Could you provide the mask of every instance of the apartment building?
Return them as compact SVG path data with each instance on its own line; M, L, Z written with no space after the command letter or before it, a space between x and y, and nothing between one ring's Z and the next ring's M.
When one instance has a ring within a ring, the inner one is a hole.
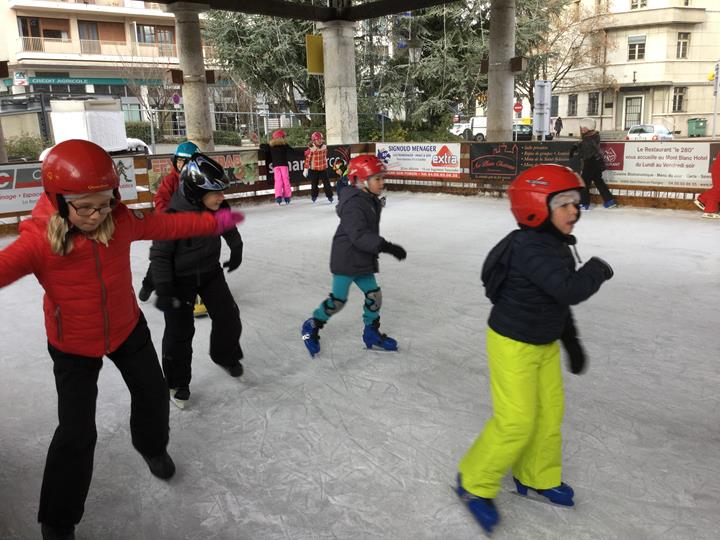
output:
M720 0L576 0L570 9L582 10L597 33L583 65L568 72L563 89L556 91L551 114L563 118L566 133L579 134L578 120L583 117L596 118L600 130L619 135L633 125L643 123L664 125L678 137L688 134L688 120L692 118L707 118L709 126L713 111L713 84L708 78L720 56Z
M181 93L180 87L168 86L165 81L167 69L179 68L177 53L174 15L163 11L160 4L133 0L0 0L0 60L8 60L10 77L0 81L0 105L6 137L23 133L48 135L43 124L45 115L36 112L48 108L50 99L74 96L112 96L121 98L127 121L146 119L145 106L153 100L147 97L154 89L163 88ZM182 111L169 114L170 129L179 136L185 132ZM168 107L173 108L173 101L167 101Z

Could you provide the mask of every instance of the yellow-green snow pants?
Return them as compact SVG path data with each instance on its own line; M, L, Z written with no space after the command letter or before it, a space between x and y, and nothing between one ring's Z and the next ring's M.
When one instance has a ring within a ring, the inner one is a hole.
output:
M486 423L483 431L460 462L459 469L464 489L480 497L494 498L501 487L501 480L509 468L520 482L535 489L548 489L561 485L562 462L561 450L562 442L561 428L563 416L564 401L559 342L543 345L534 345L517 341L503 336L487 328L487 350L493 407L493 417Z

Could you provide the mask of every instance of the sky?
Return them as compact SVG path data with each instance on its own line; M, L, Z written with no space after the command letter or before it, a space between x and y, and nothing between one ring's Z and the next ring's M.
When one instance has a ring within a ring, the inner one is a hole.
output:
M468 539L482 537L481 530L453 492L457 464L491 414L485 347L486 322L490 307L480 283L480 268L489 249L515 226L506 199L392 192L382 215L381 234L409 252L403 263L381 254L379 280L383 293L381 329L400 342L397 353L370 352L362 345L362 293L352 288L346 307L321 331L322 353L311 360L301 341L299 327L330 291L329 250L338 219L331 204L297 196L288 207L267 203L244 207L248 219L239 227L245 243L243 266L226 277L242 315L245 375L233 380L207 356L210 319L197 319L190 401L184 411L171 406L169 450L178 472L168 483L153 477L129 441L129 394L115 366L106 359L100 375L97 416L98 434L94 474L83 519L76 531L78 539ZM573 309L589 359L589 371L578 377L565 370L564 480L575 489L575 508L561 508L515 495L509 474L496 501L502 519L492 536L497 539L714 539L720 537L720 416L719 307L720 303L720 259L717 248L720 222L701 219L699 212L624 207L610 210L594 206L575 227L581 259L600 256L612 265L616 275L593 297ZM0 291L0 539L38 538L37 509L45 457L57 421L55 388L42 318L42 290L31 275ZM136 291L146 270L149 242L137 242L131 252ZM165 322L151 301L143 305L158 352Z

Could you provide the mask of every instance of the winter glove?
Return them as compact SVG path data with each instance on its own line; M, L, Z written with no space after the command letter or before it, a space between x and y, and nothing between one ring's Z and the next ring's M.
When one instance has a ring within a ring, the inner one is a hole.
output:
M582 374L585 370L587 365L585 352L578 337L575 325L571 314L567 321L560 339L568 357L568 367L571 373L576 374Z
M571 147L569 154L569 157L571 160L578 151L578 146L579 145L575 144Z
M239 246L231 250L230 258L225 262L223 263L223 267L228 269L228 272L231 272L235 270L240 266L242 262L243 250L243 244L240 242Z
M165 312L182 307L182 301L177 297L173 287L169 284L164 283L158 285L156 288L156 299L155 304L158 310Z
M407 252L402 246L391 243L383 240L379 251L390 254L400 261L404 260L407 256Z
M308 176L308 172L310 171L306 168L304 168L302 173L303 177L307 178Z
M216 222L216 229L215 234L219 236L223 233L231 229L243 221L245 217L242 212L228 208L221 208L213 214Z
M614 274L614 271L608 263L602 259L598 257L592 257L585 265L591 265L599 269L603 275L604 279L608 280L612 278Z

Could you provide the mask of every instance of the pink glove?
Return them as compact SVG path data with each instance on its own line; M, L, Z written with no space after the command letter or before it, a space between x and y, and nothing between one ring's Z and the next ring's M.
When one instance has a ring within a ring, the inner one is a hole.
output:
M216 235L220 235L233 228L244 220L245 217L243 213L239 211L226 208L221 208L213 214L216 221Z

